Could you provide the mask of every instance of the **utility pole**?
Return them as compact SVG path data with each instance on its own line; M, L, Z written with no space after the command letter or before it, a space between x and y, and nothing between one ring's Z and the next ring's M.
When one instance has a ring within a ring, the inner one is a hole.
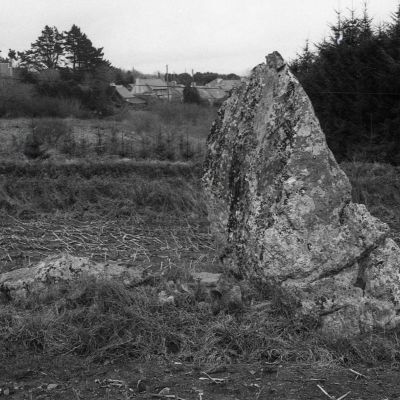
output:
M170 102L170 95L169 80L168 67L168 63L166 66L166 76L167 90L167 94L168 102Z

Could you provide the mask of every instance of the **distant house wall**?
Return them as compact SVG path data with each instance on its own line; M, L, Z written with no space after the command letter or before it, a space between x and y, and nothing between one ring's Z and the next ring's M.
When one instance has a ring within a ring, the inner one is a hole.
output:
M13 69L9 63L8 62L4 63L5 62L1 63L0 64L0 77L12 77L13 75Z

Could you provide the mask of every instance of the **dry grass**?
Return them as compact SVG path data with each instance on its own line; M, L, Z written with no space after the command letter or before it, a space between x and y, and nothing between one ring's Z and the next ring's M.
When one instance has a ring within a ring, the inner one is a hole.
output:
M348 176L352 185L353 202L365 204L371 213L385 222L391 227L394 239L400 242L400 171L399 167L395 167L388 164L352 162L354 163L343 163L341 166Z
M188 279L188 270L217 269L217 261L198 186L199 171L192 172L194 165L160 163L124 164L102 162L89 164L37 163L0 165L3 176L2 204L4 233L1 243L3 270L32 263L52 253L68 251L76 255L86 255L97 261L117 260L127 265L146 265L158 277L130 290L117 282L85 279L72 286L62 285L55 287L46 295L29 297L26 302L3 304L0 309L0 354L5 356L21 349L47 354L73 354L99 360L127 356L138 359L172 358L186 361L219 363L242 361L328 363L352 364L358 362L373 364L383 362L400 363L400 331L376 331L356 338L336 341L319 336L312 321L297 321L278 294L262 287L251 288L252 304L246 303L243 312L216 314L200 293L177 290L175 304L159 304L158 295L162 290L170 292ZM398 170L389 166L346 164L345 169L353 183L355 200L365 202L372 212L398 228ZM40 201L32 201L32 192L21 184L35 181L46 187L44 192L34 196L65 199L67 194L75 199L74 205L45 209ZM4 206L14 202L17 211L22 204L30 207L30 214L6 215ZM147 187L147 195L137 196L139 186ZM127 205L128 213L111 212ZM83 190L94 190L92 201ZM84 206L89 208L82 214L74 214ZM264 303L263 311L255 309Z
M80 217L91 214L107 216L111 218L133 216L141 210L149 209L158 212L186 213L195 210L204 216L205 211L204 204L199 206L200 190L196 172L199 168L193 164L154 162L113 162L102 161L98 162L76 162L70 163L32 162L4 163L0 165L0 207L9 214L25 218L40 213L52 213L59 212Z
M272 363L290 362L303 363L341 363L346 365L357 362L377 363L382 361L396 363L400 362L399 331L373 333L358 338L338 341L328 340L320 336L301 321L293 321L282 315L279 308L268 308L261 314L248 308L244 314L232 315L226 313L214 314L210 306L194 293L183 292L175 294L177 304L159 304L158 293L171 287L171 275L144 286L128 289L118 282L84 279L72 286L64 285L54 288L51 294L30 296L24 303L4 305L0 311L1 354L5 355L11 350L19 348L46 354L73 354L99 360L106 358L130 357L142 360L170 358L199 363L214 363L261 361ZM175 280L184 278L184 271L175 271Z

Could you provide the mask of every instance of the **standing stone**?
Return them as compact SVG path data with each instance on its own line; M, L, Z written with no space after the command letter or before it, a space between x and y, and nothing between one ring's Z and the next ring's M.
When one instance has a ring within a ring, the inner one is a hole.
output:
M363 205L351 203L351 185L329 149L309 98L280 55L276 52L267 56L266 62L254 68L249 82L236 90L220 109L208 139L208 150L203 181L208 204L210 222L221 251L221 256L228 270L243 278L255 278L277 286L298 303L298 312L317 318L324 332L338 336L350 336L379 327L392 327L400 323L400 249L392 240L387 238L389 230L386 224L371 215Z

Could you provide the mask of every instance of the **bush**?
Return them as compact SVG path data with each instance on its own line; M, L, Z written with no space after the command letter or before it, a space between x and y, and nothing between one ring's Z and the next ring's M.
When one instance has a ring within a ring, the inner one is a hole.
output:
M18 117L22 116L33 117L59 117L63 118L71 116L82 117L89 116L88 112L83 110L81 101L73 97L51 97L37 93L33 84L22 83L17 80L8 79L3 79L0 94L0 117Z
M170 160L183 160L202 159L205 152L205 140L208 135L213 120L217 111L211 107L205 107L193 104L186 104L162 102L155 102L145 111L131 111L125 115L125 122L127 126L131 126L135 133L141 136L141 140L138 144L139 148L137 155L141 158L167 159Z
M16 117L29 115L33 115L33 110L34 104L32 100L34 93L34 89L33 85L20 82L13 80L2 79L1 84L2 84L0 92L0 117Z
M56 97L38 96L36 95L33 100L33 104L32 109L31 116L36 117L57 117L64 118L74 116L78 118L83 117L89 115L82 108L81 102L77 99L73 98L62 98Z
M43 118L41 119L36 119L31 121L31 132L25 137L24 153L29 159L44 158L49 150L58 148L63 154L71 155L74 153L75 143L70 129L68 125L65 121L60 119Z

